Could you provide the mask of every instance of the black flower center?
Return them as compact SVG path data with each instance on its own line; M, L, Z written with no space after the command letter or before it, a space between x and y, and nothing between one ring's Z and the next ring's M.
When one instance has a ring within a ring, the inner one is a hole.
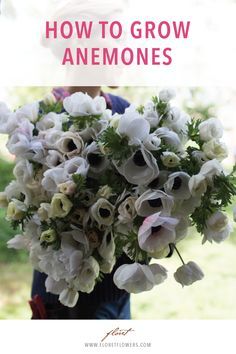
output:
M162 200L159 198L156 199L148 200L148 204L152 207L154 208L159 207L163 206L162 205Z
M158 177L152 181L148 186L148 187L152 189L156 188L159 184L160 180L159 182L159 177Z
M68 147L68 151L73 151L77 149L77 147L74 142L73 140L69 140L67 147Z
M100 208L99 211L100 215L102 218L106 218L110 216L110 211L109 210L104 208Z
M152 228L151 227L152 233L156 233L160 231L162 227L160 224L159 226L153 227Z
M146 163L143 156L142 152L140 150L136 152L133 157L133 161L137 166L142 167L146 165Z
M174 180L173 187L172 188L173 190L177 190L181 187L182 183L182 181L180 177L176 177Z
M88 161L91 166L99 166L102 162L103 157L98 154L93 153L89 153L87 157Z

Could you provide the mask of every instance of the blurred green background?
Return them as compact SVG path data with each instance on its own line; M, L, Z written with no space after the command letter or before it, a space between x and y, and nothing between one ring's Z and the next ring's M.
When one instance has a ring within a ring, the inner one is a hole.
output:
M158 261L169 270L169 277L165 282L151 291L137 295L132 295L132 319L236 319L236 230L234 226L234 231L228 240L221 244L208 244L201 245L201 237L192 229L182 245L178 247L185 261L194 260L203 270L206 278L189 287L182 288L173 278L173 273L180 264L179 259L175 253L170 259L165 259ZM32 278L32 271L26 252L7 249L6 242L15 234L4 219L5 211L0 209L0 319L29 319L31 314L28 302L30 298L30 289ZM204 118L215 115L219 115L225 127L225 137L230 153L224 167L230 169L234 162L236 149L235 140L236 129L234 115L236 111L236 92L231 90L215 89L204 90L199 88L186 89L180 88L177 91L177 103L183 107L192 115L196 117L200 116ZM45 93L49 92L50 88L34 88L10 88L0 91L0 101L5 100L13 108L36 99L41 99ZM2 191L12 178L12 171L14 164L13 157L8 154L5 147L7 137L0 134L0 191ZM139 88L124 87L112 91L112 93L117 94L137 104L143 103L157 92L157 88ZM232 212L229 207L227 211L230 219L232 219Z

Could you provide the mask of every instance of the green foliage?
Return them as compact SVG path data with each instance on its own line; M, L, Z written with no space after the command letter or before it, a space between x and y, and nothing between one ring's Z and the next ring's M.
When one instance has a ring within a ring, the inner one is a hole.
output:
M192 119L191 121L187 123L188 129L188 135L189 139L197 143L199 145L200 149L201 147L203 144L203 143L200 138L199 133L199 126L202 121L203 120L197 119Z
M41 101L40 102L40 107L41 115L43 115L47 114L51 112L57 113L61 113L63 110L63 103L62 101L58 101L55 103L49 104L45 104L45 102Z
M192 152L197 150L194 148L189 146L186 151L187 151L187 155L185 158L181 159L180 166L181 164L181 170L182 170L190 175L190 176L195 175L199 173L200 169L199 162L198 164L197 160L192 157Z
M152 102L154 103L156 111L158 112L160 116L162 116L166 114L167 112L168 107L168 103L160 100L157 96L153 96L152 98Z
M147 265L149 262L149 257L148 257L146 252L141 249L138 242L138 237L137 233L133 230L131 230L127 235L123 234L120 233L116 234L115 243L116 241L116 249L115 254L118 259L122 254L124 251L125 247L125 251L132 261L137 262L145 262Z
M233 171L230 175L226 176L222 174L219 176L215 176L214 181L214 187L213 191L212 196L218 203L219 208L224 208L228 206L228 205L232 203L232 200L236 194L236 177L234 176L233 175Z
M116 194L121 194L125 189L128 190L131 188L131 185L127 182L125 178L118 174L116 170L115 169L111 169L109 170L108 170L103 174L100 175L98 181L99 185L107 185L111 187L112 188L112 192Z
M80 192L86 189L86 178L83 176L79 174L73 174L72 177L73 181L76 185L77 187L77 191L81 191Z
M143 114L144 112L144 105L139 105L136 110L137 110L138 113Z
M195 210L191 216L192 222L196 227L197 231L202 234L206 225L207 219L215 212L220 210L224 210L226 207L232 203L232 201L236 194L236 189L235 178L232 171L232 174L226 176L222 174L219 176L215 176L213 180L213 185L208 187L206 193L202 196L201 201L201 205L197 208Z
M131 156L135 149L131 146L128 143L128 138L124 136L123 137L116 133L115 129L112 127L108 127L101 135L98 141L104 145L108 154L108 157L116 161L117 161L118 165L121 165L122 161L125 160Z
M74 117L70 116L70 120L76 128L77 129L81 130L92 126L94 122L95 122L101 118L101 114L97 114L99 115L94 115L80 116Z

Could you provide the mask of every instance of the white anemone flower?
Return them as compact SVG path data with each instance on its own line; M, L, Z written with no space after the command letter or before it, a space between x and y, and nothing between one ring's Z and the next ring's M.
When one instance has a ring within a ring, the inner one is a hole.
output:
M173 197L168 195L164 192L160 190L152 191L154 190L148 190L145 192L136 200L135 205L136 210L138 215L145 217L158 212L161 211L163 215L170 215L171 210L174 204L174 202Z
M189 227L191 226L191 222L188 216L184 216L180 213L176 213L176 214L172 215L179 220L179 222L176 227L175 231L176 233L176 237L175 241L176 243L182 240L188 235Z
M41 118L36 124L36 126L37 130L42 131L50 131L57 130L62 131L62 123L63 123L65 119L65 115L64 113L60 114L58 114L54 112L50 112Z
M61 153L55 150L49 150L48 149L47 154L45 161L45 165L50 168L53 168L58 166L65 161L65 159Z
M67 289L68 285L66 281L63 279L57 281L52 278L53 277L48 276L45 282L46 291L52 293L56 295L58 295L65 289Z
M181 142L179 137L178 134L170 130L166 127L160 127L162 128L158 128L155 132L156 136L160 138L167 144L177 148L178 150L181 146Z
M79 272L81 269L83 261L83 255L82 251L78 250L76 250L72 252L69 257L68 267L67 269L69 272L70 276L77 276Z
M204 276L203 272L202 271L198 265L194 262L191 261L186 264L185 264L178 268L174 274L174 276L175 280L181 284L183 286L187 286L192 284L197 281L202 279Z
M9 202L12 198L19 199L21 199L22 195L24 196L24 201L28 199L30 199L30 193L26 188L25 186L22 186L22 183L12 180L9 184L5 189L5 191L4 191Z
M221 211L217 211L209 217L206 222L206 226L203 232L204 233L204 237L202 243L205 243L206 241L219 243L223 241L229 236L232 231L232 226L229 221L227 215L221 212Z
M96 174L97 173L99 173L106 169L109 163L106 157L102 154L100 149L98 145L94 142L92 142L88 147L84 149L83 153L83 157L88 161L89 165L89 171Z
M84 158L80 157L75 157L71 159L66 161L64 164L64 174L71 178L73 174L78 174L82 176L86 176L89 168L89 166L87 162Z
M39 137L43 138L44 140L44 146L48 149L55 149L55 146L58 141L61 137L63 133L63 132L59 130L56 130L52 129L54 130L49 130L45 132L41 133L39 133Z
M56 143L56 149L64 155L71 157L75 155L79 155L83 149L84 145L83 141L79 133L75 133L69 131L65 132L64 132Z
M23 135L25 134L18 133L14 133L10 138L7 143L6 145L10 153L16 156L27 157L27 153L29 153L31 145L31 143L27 136Z
M167 127L175 132L181 136L182 136L182 139L187 133L187 124L190 120L191 119L190 116L176 107L171 107L163 123L163 125Z
M204 143L202 147L203 151L205 154L209 159L213 159L215 158L220 161L221 161L227 157L228 155L228 149L225 143L222 142L218 139L211 139L211 140Z
M74 307L76 304L78 300L79 296L78 290L72 287L71 288L67 288L63 290L62 291L59 296L59 301L65 306L70 307Z
M26 249L28 250L30 246L30 242L29 238L25 235L17 234L11 239L7 242L7 247L9 248L13 248L18 250L21 249Z
M206 141L208 141L214 138L218 139L222 137L223 135L223 126L220 120L215 118L210 118L206 120L199 124L198 129L199 127L199 133L201 140Z
M27 160L23 159L18 161L13 170L13 173L17 180L21 183L25 184L29 182L33 177L33 165Z
M180 162L180 158L174 153L169 151L164 151L161 155L161 159L164 166L170 168L178 166Z
M207 189L207 181L205 177L206 176L200 175L202 174L192 175L189 181L189 186L190 192L192 196L196 196L201 195L205 193Z
M126 108L125 112L120 118L118 124L117 132L121 135L126 135L129 139L129 144L132 145L138 145L148 137L150 130L150 125L147 120L144 119L143 116L138 113L136 109L132 104L130 107Z
M149 101L144 107L143 117L149 122L150 126L150 127L154 128L157 127L160 120L160 118L159 114L156 110L155 105L153 101Z
M119 215L118 218L120 222L125 224L128 223L132 223L133 220L136 215L135 202L137 198L130 196L129 196L119 205L118 210Z
M99 198L95 204L94 203L90 209L90 214L93 219L100 225L105 225L109 226L113 224L114 218L115 208L109 201L104 198Z
M214 176L218 176L222 174L223 172L223 168L219 161L217 159L213 159L213 160L208 161L203 164L200 170L199 174L204 175L207 180L211 181Z
M43 103L46 105L52 105L56 103L57 101L56 97L55 96L52 92L48 92L50 93L45 94L43 98Z
M200 166L202 166L205 162L209 161L209 160L203 151L196 150L192 152L192 157L197 161Z
M120 166L119 166L114 162L115 165L120 174L124 176L129 183L136 185L147 185L155 179L159 174L159 169L156 161L152 154L148 150L140 149L134 153L131 157Z
M20 119L27 119L31 122L34 123L37 121L39 113L39 102L37 101L34 102L29 104L27 104L18 109L16 113L17 113L17 117Z
M146 139L145 139L143 143L146 149L151 151L155 151L160 149L161 141L162 140L158 137L157 137L155 133L151 133L153 134L149 134Z
M44 176L42 180L42 185L45 190L49 192L55 193L59 191L59 185L65 182L67 179L64 172L64 168L60 167L55 167L44 172Z
M94 257L90 256L83 261L80 272L75 281L75 283L79 290L83 292L90 293L92 292L96 283L96 280L99 274L100 268L98 263Z
M159 251L165 248L170 243L174 243L176 235L175 228L179 221L178 219L172 217L162 216L160 211L146 218L143 223L139 229L138 234L138 241L140 248L144 250L151 253Z
M107 261L111 261L114 257L115 251L115 244L113 235L110 232L108 233L109 232L105 233L103 237L102 242L98 249L98 252L103 259Z
M92 115L101 115L104 111L106 108L106 102L104 97L100 96L93 98L88 95L81 92L77 92L67 97L63 100L63 105L66 111L73 117L85 116Z
M113 280L115 284L119 289L123 289L130 293L135 293L135 294L151 290L154 286L162 283L167 277L167 270L163 267L157 264L144 265L137 263L131 264L124 264L117 269L114 275Z
M111 273L113 268L114 268L116 261L116 257L113 257L112 259L108 261L104 260L101 261L99 265L100 265L100 269L103 273L107 274Z
M69 258L75 251L82 251L83 255L87 253L89 249L89 245L88 240L83 231L79 229L75 228L75 229L61 233L61 248L64 255Z
M187 199L191 197L191 194L189 188L189 183L190 177L187 173L183 172L175 172L171 174L170 174L167 181L164 186L165 192L170 195L171 195L176 199Z

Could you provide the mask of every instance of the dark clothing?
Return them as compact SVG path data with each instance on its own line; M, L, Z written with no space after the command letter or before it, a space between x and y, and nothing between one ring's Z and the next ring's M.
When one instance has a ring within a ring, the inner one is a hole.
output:
M29 302L33 311L33 318L41 318L56 319L117 319L130 319L130 296L126 291L118 289L113 282L113 276L116 269L122 264L131 263L131 261L124 253L118 260L111 274L106 274L102 282L97 283L92 293L89 294L80 292L77 304L74 308L69 308L62 305L59 301L57 295L46 292L45 283L47 276L46 274L34 271L32 290L31 294L33 301ZM112 114L117 113L122 114L129 105L127 101L120 97L110 94L101 94L105 97L107 104L107 108L112 109ZM68 95L66 92L61 89L57 89L53 91L55 96L58 100ZM44 309L39 311L37 310L44 307L45 305L46 315Z

